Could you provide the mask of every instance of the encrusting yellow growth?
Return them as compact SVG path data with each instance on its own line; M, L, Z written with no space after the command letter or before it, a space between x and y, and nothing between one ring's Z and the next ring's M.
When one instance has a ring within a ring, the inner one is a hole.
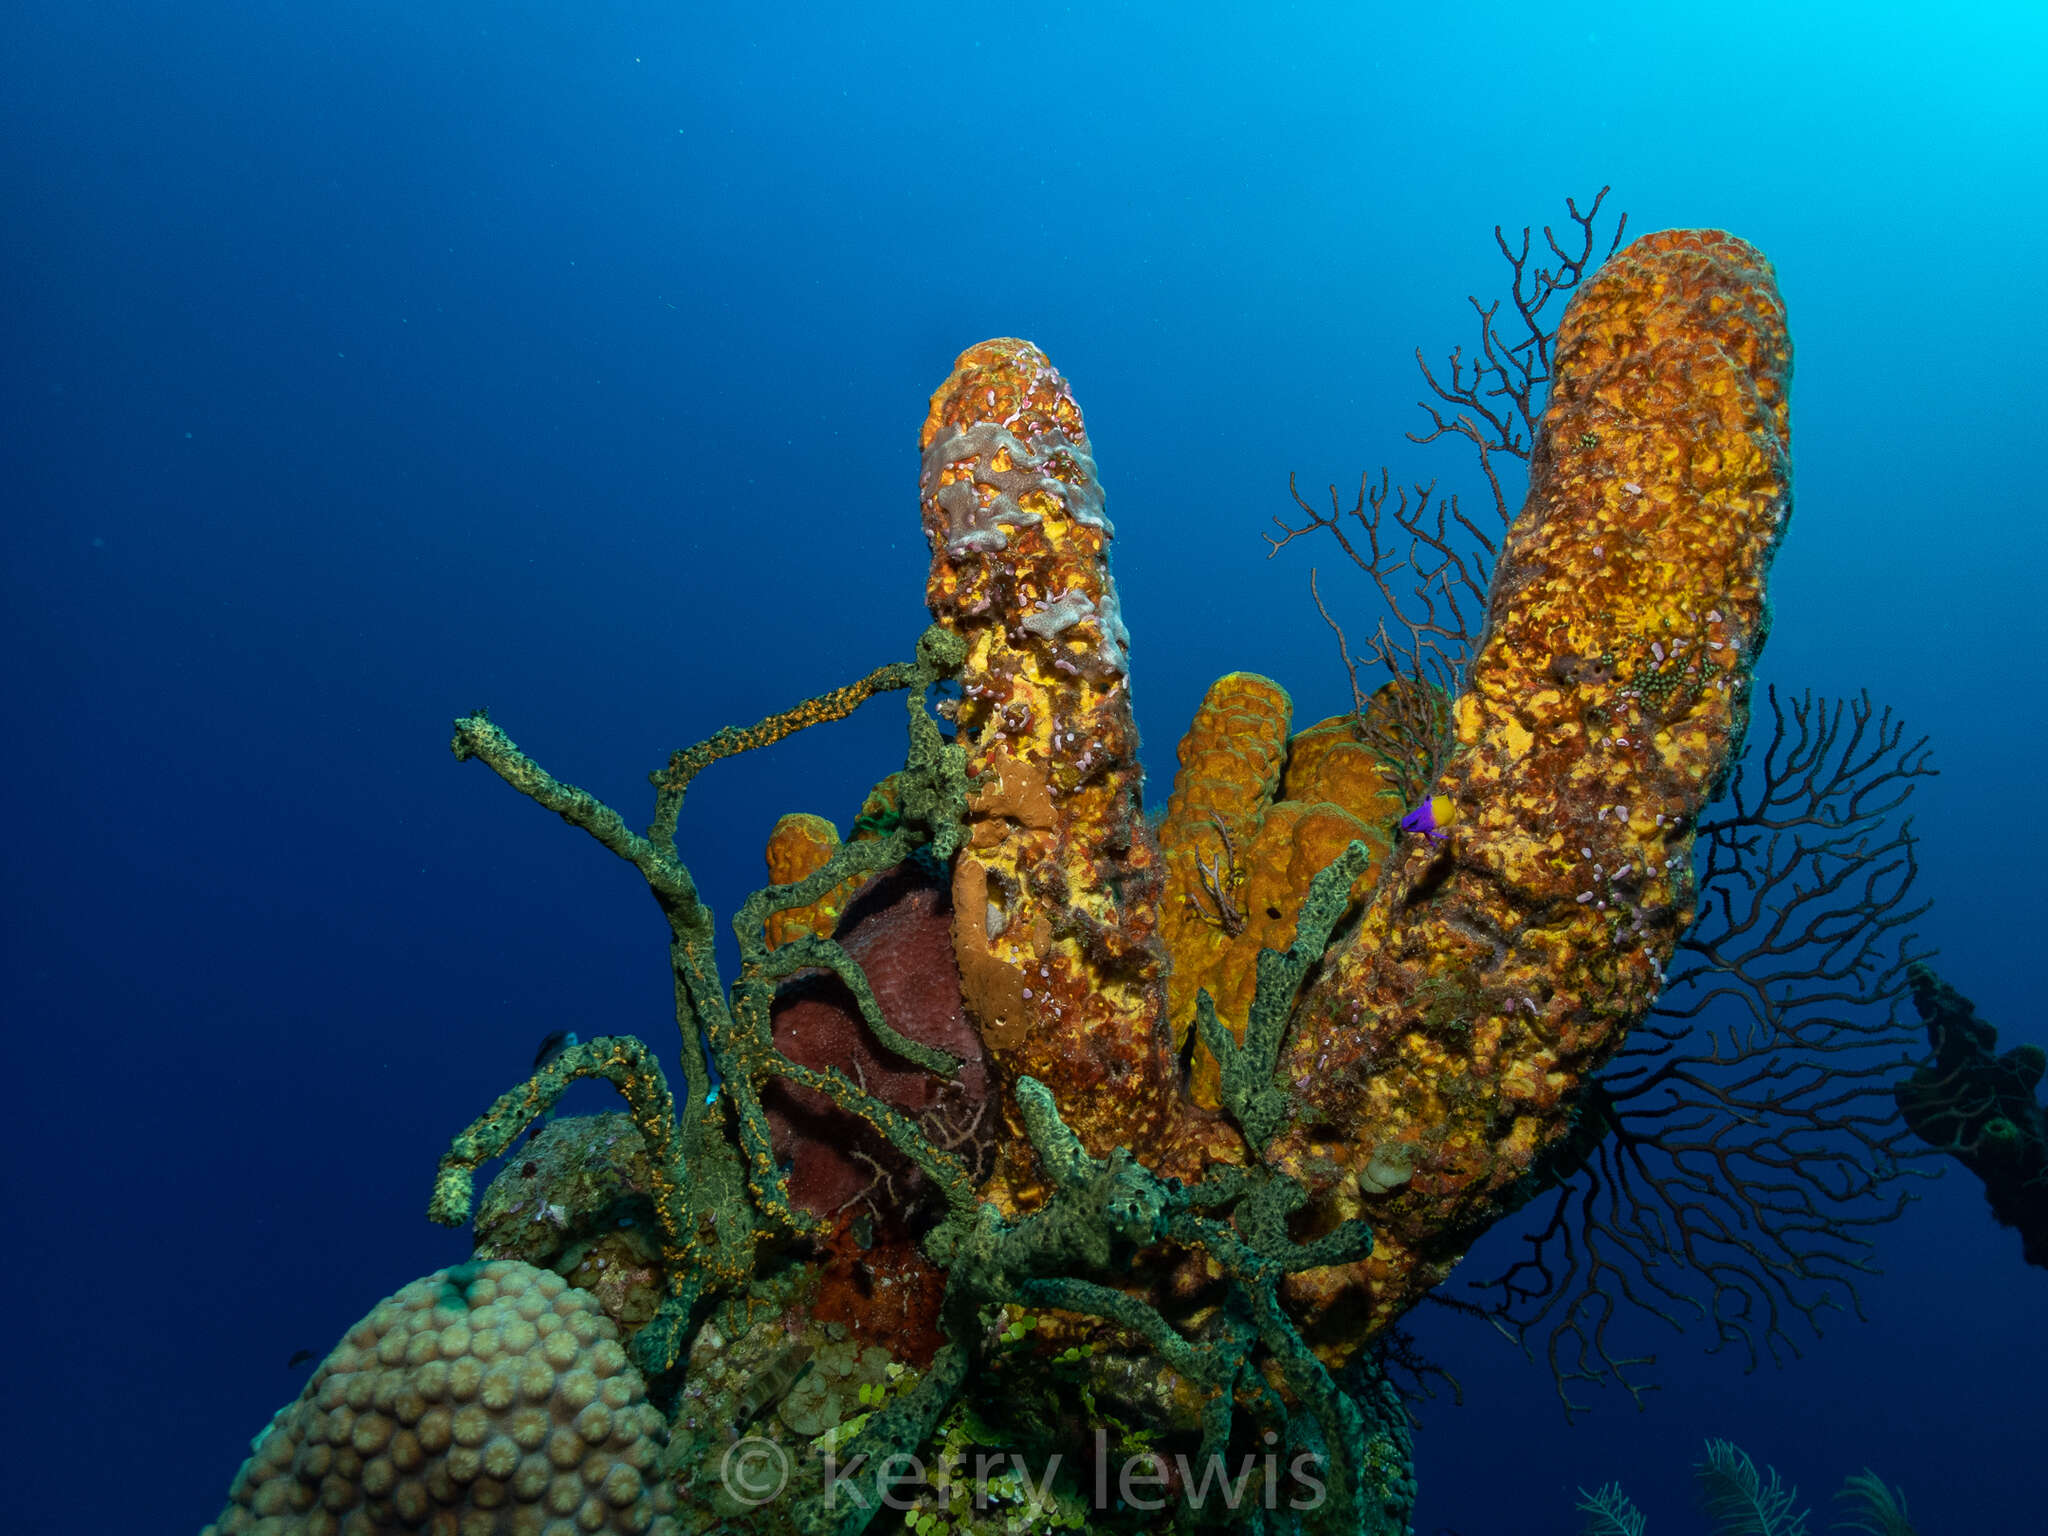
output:
M1284 951L1294 940L1299 908L1315 875L1357 838L1376 848L1375 861L1354 883L1355 900L1370 890L1390 841L1388 830L1403 808L1384 782L1371 752L1356 740L1352 716L1333 717L1289 739L1292 702L1281 685L1253 673L1231 673L1212 684L1179 748L1180 769L1159 836L1167 873L1159 927L1171 959L1167 996L1176 1045L1184 1046L1194 1019L1198 991L1207 990L1222 1021L1242 1040L1256 982L1256 959L1261 949ZM1219 1068L1213 1055L1198 1042L1192 1047L1190 1091L1197 1105L1213 1109L1220 1104Z
M1411 837L1352 934L1334 949L1297 1010L1279 1072L1303 1111L1271 1150L1274 1162L1303 1181L1322 1223L1364 1214L1377 1235L1370 1258L1291 1277L1289 1298L1336 1358L1437 1284L1542 1151L1567 1131L1570 1098L1654 1002L1678 937L1693 916L1692 829L1742 739L1751 662L1768 625L1762 582L1787 518L1789 337L1770 266L1752 247L1719 231L1674 231L1643 237L1608 263L1570 302L1555 343L1555 381L1533 454L1529 496L1504 545L1481 648L1455 710L1456 750L1436 786L1453 811L1442 837Z
M932 554L927 596L932 616L967 643L956 725L978 788L970 803L969 841L954 863L955 951L968 1008L1005 1080L1029 1073L1051 1090L1068 1124L1095 1156L1123 1144L1144 1157L1164 1133L1178 1095L1165 1028L1162 955L1156 934L1158 857L1141 814L1137 737L1126 684L1128 643L1108 562L1111 533L1081 414L1065 381L1035 346L1001 338L967 350L935 395L922 434L921 511ZM1044 1192L1013 1097L1004 1096L1008 1135L987 1195L999 1205L1034 1205Z

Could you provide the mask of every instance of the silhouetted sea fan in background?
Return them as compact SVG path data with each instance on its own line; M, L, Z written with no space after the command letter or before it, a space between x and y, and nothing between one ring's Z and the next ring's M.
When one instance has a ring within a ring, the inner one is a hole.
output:
M1581 1106L1581 1130L1537 1176L1534 1198L1549 1202L1545 1225L1524 1237L1526 1255L1478 1287L1493 1293L1482 1310L1524 1347L1540 1337L1569 1410L1569 1382L1614 1379L1640 1400L1647 1357L1617 1354L1608 1330L1625 1304L1670 1322L1712 1321L1714 1349L1739 1344L1749 1365L1796 1355L1795 1316L1818 1333L1822 1311L1857 1306L1855 1278L1873 1271L1871 1228L1897 1217L1911 1198L1902 1181L1929 1175L1900 1161L1916 1149L1892 1106L1892 1082L1917 1056L1914 1026L1899 1013L1915 951L1911 927L1928 909L1909 903L1917 860L1907 804L1919 780L1933 775L1926 742L1869 701L1783 700L1770 689L1770 741L1744 758L1723 801L1700 825L1701 915L1681 942L1665 994Z

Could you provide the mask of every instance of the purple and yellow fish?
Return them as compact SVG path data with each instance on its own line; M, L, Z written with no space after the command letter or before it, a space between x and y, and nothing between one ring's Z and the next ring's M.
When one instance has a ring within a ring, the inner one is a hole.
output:
M1449 829L1456 819L1455 805L1448 796L1436 795L1425 798L1418 806L1405 813L1398 823L1401 832L1423 836L1433 844L1440 844L1449 836Z

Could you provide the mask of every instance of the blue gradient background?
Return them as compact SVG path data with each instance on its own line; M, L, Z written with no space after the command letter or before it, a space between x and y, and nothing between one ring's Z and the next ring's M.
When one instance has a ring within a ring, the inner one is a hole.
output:
M1491 228L1543 221L1610 181L1631 228L1731 227L1775 258L1795 325L1797 513L1778 571L1766 680L1878 695L1935 736L1947 774L1921 796L1922 880L1942 967L2014 1041L2040 1038L2042 654L2043 265L2048 256L2048 34L2042 6L1752 5L1602 8L1164 5L1045 8L121 3L23 8L0 19L5 563L5 1195L6 1529L23 1535L193 1528L213 1515L250 1436L302 1384L285 1357L327 1344L382 1294L466 1250L421 1215L435 1159L452 1131L523 1071L547 1030L636 1031L674 1052L661 923L631 872L445 750L450 716L482 704L549 767L635 813L668 750L904 656L922 622L915 430L955 351L990 334L1034 338L1076 385L1108 489L1154 794L1205 682L1234 667L1283 678L1307 720L1340 707L1345 679L1307 596L1307 552L1262 557L1292 469L1314 486L1377 466L1470 479L1453 449L1414 450L1414 346L1445 352L1503 278ZM1924 1534L2040 1530L2044 1278L1958 1172L1887 1230L1866 1324L1842 1322L1781 1373L1656 1337L1663 1390L1640 1415L1616 1392L1568 1428L1545 1375L1480 1325L1424 1314L1424 1341L1467 1391L1423 1411L1417 1530L1495 1536L1572 1531L1574 1489L1620 1477L1661 1533L1699 1530L1687 1472L1705 1435L1733 1436L1816 1503L1865 1464L1907 1488ZM786 808L846 816L899 751L897 712L882 708L704 775L682 822L684 854L721 911L762 880L761 838ZM1340 613L1364 602L1317 551Z

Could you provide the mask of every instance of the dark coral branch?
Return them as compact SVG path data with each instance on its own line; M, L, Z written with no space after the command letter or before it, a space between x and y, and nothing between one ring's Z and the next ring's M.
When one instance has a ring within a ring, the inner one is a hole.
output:
M1206 858L1196 857L1196 876L1207 903L1191 892L1185 898L1188 910L1199 920L1232 937L1242 932L1247 920L1241 904L1246 877L1228 827L1221 817L1213 814L1208 819L1222 844L1219 854Z
M1384 468L1377 484L1365 475L1351 507L1345 508L1335 486L1329 487L1330 510L1326 513L1303 498L1292 475L1289 492L1308 520L1298 527L1276 516L1280 534L1265 534L1270 558L1297 539L1325 529L1373 585L1385 612L1361 660L1384 668L1394 678L1426 678L1453 692L1462 681L1462 669L1481 634L1497 545L1459 506L1455 496L1438 496L1434 482L1396 486ZM1358 526L1355 535L1344 531L1347 517ZM1504 512L1499 523L1503 529L1510 519ZM1329 621L1318 592L1317 605Z
M1380 755L1408 799L1420 801L1443 764L1448 737L1448 701L1462 692L1467 665L1484 638L1500 535L1515 518L1495 455L1527 460L1551 374L1557 316L1551 311L1619 246L1627 216L1620 216L1606 249L1599 252L1595 225L1608 189L1603 187L1583 212L1568 198L1566 208L1576 232L1561 240L1548 225L1542 231L1550 260L1532 255L1531 231L1525 226L1517 249L1497 226L1495 240L1510 268L1512 319L1504 318L1501 304L1470 300L1481 325L1474 359L1455 349L1441 378L1417 349L1417 363L1437 403L1419 402L1431 421L1430 431L1408 434L1419 445L1452 435L1470 443L1491 497L1493 519L1468 515L1455 495L1438 494L1434 481L1395 486L1383 466L1376 486L1367 472L1352 507L1345 509L1333 484L1327 513L1304 498L1291 474L1289 491L1305 522L1274 517L1278 532L1264 534L1270 559L1296 540L1325 530L1372 584L1382 614L1361 654L1354 654L1311 577L1311 598L1336 635L1349 678L1360 738ZM1406 708L1369 717L1358 676L1359 666L1380 666L1400 688Z
M1416 360L1433 395L1457 413L1447 420L1435 405L1420 402L1434 424L1430 432L1410 435L1412 441L1425 444L1447 434L1465 437L1473 443L1505 517L1505 502L1490 457L1497 450L1528 459L1550 374L1557 321L1548 313L1553 302L1575 290L1587 274L1619 248L1628 217L1620 215L1607 248L1596 260L1596 218L1610 188L1603 187L1582 214L1574 199L1567 199L1568 216L1577 227L1576 248L1567 249L1550 226L1543 227L1544 242L1555 265L1545 265L1539 255L1533 267L1531 229L1525 226L1516 250L1498 225L1494 231L1497 246L1513 272L1509 292L1519 330L1503 329L1500 299L1484 305L1475 295L1467 299L1481 323L1476 358L1467 361L1461 348L1454 349L1446 363L1448 382L1440 382L1418 348Z

